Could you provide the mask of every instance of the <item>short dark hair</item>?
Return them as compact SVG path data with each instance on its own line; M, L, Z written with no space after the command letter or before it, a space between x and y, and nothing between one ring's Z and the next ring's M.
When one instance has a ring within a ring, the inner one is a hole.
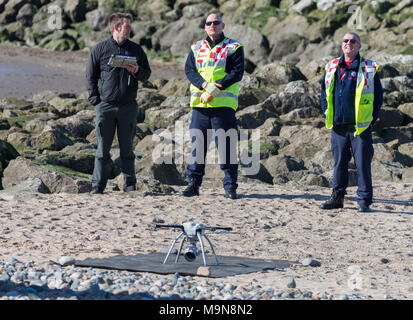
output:
M122 19L129 19L132 23L132 15L128 13L114 13L110 16L109 21L109 30L111 34L113 31L114 26L117 25L119 28L122 24Z

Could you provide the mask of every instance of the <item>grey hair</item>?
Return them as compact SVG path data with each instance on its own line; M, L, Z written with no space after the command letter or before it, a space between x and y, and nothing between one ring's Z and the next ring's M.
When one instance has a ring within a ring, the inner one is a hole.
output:
M222 18L222 14L217 12L213 12L209 13L205 19L205 22L209 16L212 15L216 15L217 17L220 22L223 22Z
M345 36L346 34L350 34L354 36L359 44L361 44L361 42L360 38L358 34L354 32L347 32L343 35Z

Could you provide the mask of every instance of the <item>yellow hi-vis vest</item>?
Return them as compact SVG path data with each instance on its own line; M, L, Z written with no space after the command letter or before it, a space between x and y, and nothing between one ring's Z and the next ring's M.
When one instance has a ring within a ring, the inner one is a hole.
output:
M227 58L242 46L240 43L229 38L225 38L224 40L211 49L207 40L201 40L196 42L191 46L195 59L197 71L205 81L214 83L219 80L225 77L226 74L225 69ZM204 91L199 89L191 84L190 88L191 94L190 107L197 107L205 108L216 107L232 107L235 111L238 107L239 83L237 82L227 88L221 91L218 96L214 97L209 103L202 103L200 100L201 95Z
M373 118L374 85L374 76L380 66L374 61L360 57L360 64L357 79L355 99L355 129L354 136L359 135L368 128ZM339 61L339 57L327 63L326 68L325 67L326 72L325 81L327 108L325 112L326 118L326 126L329 130L333 128L333 120L334 114L333 97L335 74Z

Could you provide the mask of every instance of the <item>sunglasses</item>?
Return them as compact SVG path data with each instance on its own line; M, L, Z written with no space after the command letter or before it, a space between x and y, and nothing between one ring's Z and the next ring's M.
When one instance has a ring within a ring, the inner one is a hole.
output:
M216 26L220 24L222 22L220 21L207 21L209 22L205 22L206 27L207 26L211 26L212 24Z
M357 41L353 39L344 39L343 42L346 43L350 42L351 44L355 44Z

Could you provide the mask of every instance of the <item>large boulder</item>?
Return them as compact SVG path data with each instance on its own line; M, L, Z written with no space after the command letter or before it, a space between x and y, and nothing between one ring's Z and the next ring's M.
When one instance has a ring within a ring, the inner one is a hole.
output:
M4 169L8 166L9 162L16 158L20 155L16 149L11 144L6 141L4 141L0 140L0 180Z
M291 64L274 62L260 67L256 70L255 70L253 74L254 76L266 79L268 82L274 86L277 86L282 84L286 84L293 81L303 80L307 80L305 77L297 67Z
M87 23L91 29L95 31L99 31L105 29L109 30L108 25L110 14L103 8L97 8L97 9L87 12L85 16L86 18Z
M48 126L46 126L41 133L34 137L34 145L40 153L44 150L60 150L69 145L73 145L73 141L58 129L54 129Z
M168 50L175 56L187 56L190 50L190 47L194 42L205 38L205 32L203 29L203 18L196 18L191 20L181 19L158 29L153 35L151 41L155 50L168 51ZM175 36L179 33L179 37Z
M37 8L32 4L30 3L26 3L18 12L17 16L16 17L16 21L20 23L24 26L26 27L30 27L32 24L34 14L37 12Z
M49 190L52 193L66 192L71 193L80 193L89 192L91 189L91 184L90 179L88 176L68 170L57 171L62 169L56 166L43 166L22 157L19 157L14 160L12 160L4 171L3 185L5 189L19 184L28 179L39 178Z
M72 22L79 22L84 20L85 19L86 9L86 1L84 0L67 0L65 5L64 10L65 11Z
M320 92L315 87L304 81L293 81L288 83L282 92L274 94L268 97L262 104L277 115L281 115L286 114L295 109L311 108L316 109L309 112L309 116L316 116L321 114L320 97L319 99Z
M264 37L263 37L259 31L250 27L237 24L232 25L227 25L224 31L225 35L231 38L240 42L244 47L245 57L252 62L257 65L258 64L267 58L269 49L268 40Z

